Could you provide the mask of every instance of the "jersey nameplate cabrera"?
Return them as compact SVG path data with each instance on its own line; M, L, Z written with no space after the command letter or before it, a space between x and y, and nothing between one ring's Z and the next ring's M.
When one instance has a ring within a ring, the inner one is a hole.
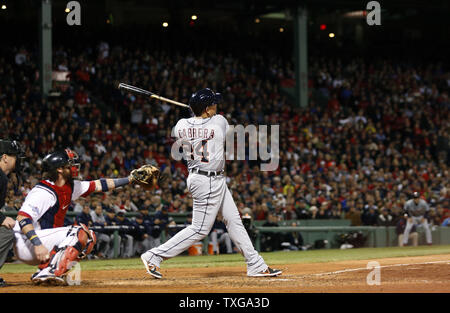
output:
M206 171L223 171L225 163L224 145L227 131L229 127L228 123L224 117L220 115L215 115L211 117L203 119L193 118L179 120L173 130L173 134L177 139L178 144L182 146L183 154L183 159L187 161L188 169L190 170L195 168Z
M213 138L214 138L214 129L201 128L199 127L197 128L193 127L189 127L187 128L179 129L178 132L178 138L187 139L204 139L209 140Z

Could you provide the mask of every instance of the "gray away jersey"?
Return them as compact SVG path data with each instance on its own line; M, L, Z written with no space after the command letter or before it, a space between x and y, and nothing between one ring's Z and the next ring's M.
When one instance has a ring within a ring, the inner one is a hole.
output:
M173 130L173 134L177 138L177 142L182 145L184 154L183 157L187 162L189 170L196 168L205 171L223 171L225 163L225 150L224 148L226 136L229 126L228 121L221 115L217 114L211 117L203 119L194 117L179 120Z
M404 210L411 214L411 216L422 216L426 213L425 212L429 211L429 207L425 200L421 199L419 201L418 205L415 204L413 199L409 199L411 200L406 201L404 205Z

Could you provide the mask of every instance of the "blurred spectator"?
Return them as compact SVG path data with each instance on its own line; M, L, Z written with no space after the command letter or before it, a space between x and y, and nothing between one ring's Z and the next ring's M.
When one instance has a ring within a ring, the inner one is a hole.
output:
M17 53L15 56L15 63L20 66L21 65L27 62L27 58L28 53L25 48L22 47Z
M378 214L377 210L374 206L370 206L372 207L365 208L361 216L361 219L364 226L376 226L378 222Z
M150 236L151 230L150 225L150 221L144 220L144 216L142 213L138 213L134 220L130 221L134 228L133 231L134 246L133 249L133 257L137 253L140 255L151 248Z
M152 248L161 244L161 234L162 232L166 232L166 228L169 223L174 219L170 218L169 217L168 212L168 208L165 204L156 211L155 215L151 218L150 223L151 230L150 237L150 244Z
M282 239L282 234L280 233L275 233L269 232L271 233L263 233L261 236L261 251L267 252L272 251L276 251L280 249L280 247ZM268 227L278 227L278 217L272 213L269 213L268 216L267 221L261 226Z
M187 214L186 219L183 226L186 227L192 224L192 213L188 213L188 216Z
M150 225L151 225L152 221L152 217L149 214L148 206L144 205L143 206L139 208L139 213L141 213L143 217L143 220Z
M393 224L394 220L392 216L387 208L381 208L381 214L378 215L377 220L377 225L380 226L396 226Z
M256 237L257 235L255 227L253 223L253 219L252 218L249 214L246 214L242 216L242 220L244 227L246 230L253 244L255 244Z
M442 222L441 226L447 227L445 226L450 226L450 217L448 218L447 218Z
M297 216L298 219L307 219L310 217L310 213L307 207L306 202L299 198L296 202L295 205Z
M283 237L281 245L284 249L289 250L297 251L298 250L302 250L304 245L303 237L302 236L300 232L296 231L292 232L289 232L283 235ZM297 223L294 222L289 226L294 227L298 227Z
M330 212L330 218L333 219L345 219L345 213L342 206L341 202L335 202Z
M438 204L437 206L436 204L436 213L440 218L440 222L441 224L445 221L444 220L450 217L450 209L447 208L446 210L442 204Z
M72 202L72 206L68 208L70 209L68 210L73 209L71 210L75 213L81 213L83 210L85 201L75 201L77 202Z
M118 221L116 217L116 215L113 209L109 207L104 211L106 211L105 222L106 222L106 226L116 226L118 225ZM114 254L114 239L115 241L114 231L110 231L110 244L109 244L107 257L109 258L113 258ZM120 255L120 248L122 245L122 237L118 234L117 238L117 243L119 251L118 252Z
M162 205L160 210L157 210L155 214L155 220L159 220L159 224L161 228L163 231L165 230L167 225L172 221L173 221L173 218L169 216L168 210L168 206L166 205Z
M175 199L168 209L168 212L180 212L180 208L182 204L181 200L179 199Z
M360 226L362 225L361 216L361 212L358 210L352 205L351 207L350 205L349 211L345 214L345 218L351 220L351 226Z
M117 223L116 225L121 226L126 226L130 228L123 230L119 231L121 238L122 238L121 243L121 257L128 258L132 257L135 255L133 254L134 248L134 239L132 235L133 224L132 223L126 216L125 218L125 212L123 211L119 211L121 212L118 212L116 217Z
M93 224L91 215L91 211L90 206L86 204L87 205L84 205L82 212L75 217L75 220L77 224L83 224L89 227L91 227Z
M167 224L166 229L166 234L167 232L166 240L168 240L176 234L180 229L174 220L172 220Z
M230 254L233 252L231 239L227 231L226 225L225 224L222 219L222 217L218 215L216 219L210 232L209 237L213 245L213 253L217 255L220 254L220 246L221 244L225 244L226 249L226 253Z
M107 232L102 229L95 231L97 242L96 246L97 256L101 258L106 258L108 255L110 243L111 239ZM102 206L98 202L92 212L91 210L91 215L92 225L98 227L102 227L107 226Z
M325 200L321 205L319 210L315 216L315 219L329 219L332 217L331 212L328 208L328 204Z
M443 223L441 221L442 219L437 210L433 208L431 208L427 216L428 223L430 227L435 226L439 226Z
M240 211L240 215L243 216L247 214L251 216L253 219L253 210L248 207L244 207L243 209L239 210Z
M255 208L252 212L253 214L249 216L254 216L254 220L265 220L268 213L268 208L267 204L263 202L264 203L258 204L256 204Z
M281 213L282 219L285 220L294 220L298 219L296 211L294 205L294 199L291 197L287 199L286 204Z

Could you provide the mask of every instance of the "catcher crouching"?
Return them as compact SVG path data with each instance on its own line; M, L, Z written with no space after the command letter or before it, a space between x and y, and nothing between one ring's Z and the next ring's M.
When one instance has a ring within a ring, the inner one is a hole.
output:
M81 197L86 197L95 192L104 192L133 183L138 184L148 190L154 188L160 180L160 170L154 165L145 165L138 169L133 170L128 177L118 178L103 178L91 181L83 181L78 179L80 166L77 153L69 149L64 149L47 155L43 160L43 178L28 194L18 213L16 224L14 228L15 240L14 250L18 260L31 265L38 265L38 270L32 275L31 279L34 284L67 285L67 273L74 264L88 255L94 247L96 242L95 233L83 224L64 227L64 220L70 203Z

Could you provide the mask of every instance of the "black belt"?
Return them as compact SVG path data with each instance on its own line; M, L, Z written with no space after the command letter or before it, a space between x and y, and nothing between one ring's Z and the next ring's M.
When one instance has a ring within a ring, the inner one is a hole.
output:
M222 171L206 171L200 170L196 168L193 169L189 171L192 173L196 173L207 176L209 177L214 176L222 175L224 173L223 169Z

